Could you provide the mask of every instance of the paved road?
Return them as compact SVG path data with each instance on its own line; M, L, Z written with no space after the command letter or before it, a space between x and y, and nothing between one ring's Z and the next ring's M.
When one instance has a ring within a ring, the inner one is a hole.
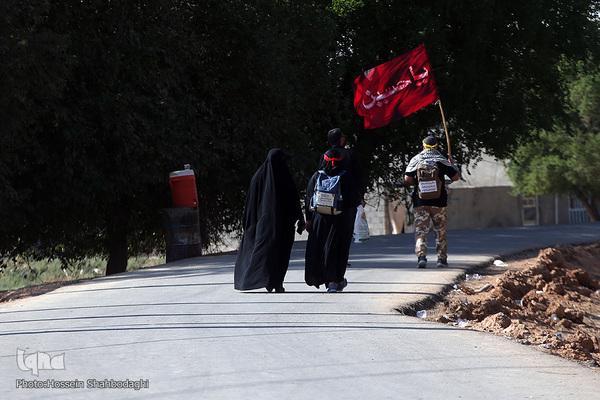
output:
M411 236L375 237L367 243L353 246L347 292L327 295L303 284L302 242L294 250L285 294L268 294L262 291L236 293L231 285L234 256L204 257L65 287L44 295L0 305L0 398L151 399L332 399L594 399L600 392L600 374L589 369L502 338L398 315L393 308L415 302L441 290L469 267L489 260L494 255L561 243L600 241L600 224L591 225L450 232L450 269L415 270ZM149 389L16 389L19 378L22 383L96 379L130 380L149 379ZM64 369L38 371L39 377L28 371L36 360L29 355L37 350L57 357L64 353ZM25 372L17 368L17 349L27 350L21 358Z

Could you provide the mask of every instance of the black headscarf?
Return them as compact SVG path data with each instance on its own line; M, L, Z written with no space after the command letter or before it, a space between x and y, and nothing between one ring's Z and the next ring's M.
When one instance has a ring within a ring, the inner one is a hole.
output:
M334 128L329 131L327 137L328 143L331 147L332 146L338 145L343 134L340 128Z
M247 290L270 286L270 275L283 273L281 280L287 270L293 237L294 222L302 217L297 190L290 173L286 162L287 156L281 149L271 149L265 161L254 174L249 187L244 214L244 232L235 267L234 281L236 290Z

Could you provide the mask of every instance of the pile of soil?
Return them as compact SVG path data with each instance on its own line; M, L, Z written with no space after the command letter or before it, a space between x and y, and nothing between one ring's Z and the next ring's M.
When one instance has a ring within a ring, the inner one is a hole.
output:
M542 349L569 359L584 361L586 365L593 367L600 366L600 243L590 245L559 248L545 248L535 257L515 260L485 269L478 274L466 276L470 279L457 284L444 301L428 312L428 319L513 338L526 345L537 345Z

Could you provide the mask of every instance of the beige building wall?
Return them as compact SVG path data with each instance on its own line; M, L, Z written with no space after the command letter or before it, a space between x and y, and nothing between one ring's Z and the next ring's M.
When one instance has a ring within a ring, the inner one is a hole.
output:
M479 188L468 188L450 189L449 194L449 198L447 211L448 215L448 225L449 229L463 229L518 226L522 225L521 206L519 198L512 195L510 187L483 187Z
M524 219L524 207L526 203L523 198L512 193L513 185L507 175L504 163L484 154L482 159L475 165L470 165L462 174L462 179L449 185L448 219L449 229L472 229L521 226L530 223L542 225L569 223L569 202L567 196L559 196L549 195L528 199L527 204L536 204L537 210L532 213L531 208ZM390 202L373 194L367 198L368 205L366 209L367 217L372 235L410 233L414 231L413 227L408 223L411 219L405 207L401 204Z
M365 208L365 212L369 226L370 235L384 235L392 233L388 212L387 214L386 209L388 203L385 198L378 193L370 193L365 196L366 205Z

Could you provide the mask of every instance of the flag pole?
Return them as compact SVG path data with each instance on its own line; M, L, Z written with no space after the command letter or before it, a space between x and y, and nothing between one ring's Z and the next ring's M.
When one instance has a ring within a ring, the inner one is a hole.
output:
M452 163L451 147L449 134L448 131L447 127L444 113L442 105L441 99L438 99L438 103L440 110L444 129L447 143L447 146L448 160Z

